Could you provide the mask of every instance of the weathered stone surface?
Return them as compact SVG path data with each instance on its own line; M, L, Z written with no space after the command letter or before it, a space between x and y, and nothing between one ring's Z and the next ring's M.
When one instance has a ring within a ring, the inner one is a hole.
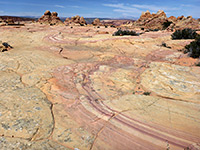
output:
M48 10L47 10L42 17L38 19L38 22L41 24L58 25L62 25L63 23L58 16L58 13L56 12L52 12L52 13Z
M162 97L174 99L180 101L190 102L199 104L200 94L199 92L200 88L200 82L199 84L200 79L199 76L195 75L199 74L200 70L198 67L194 68L185 67L181 66L173 65L166 63L151 63L150 65L150 69L148 69L142 74L142 78L141 82L143 86L158 95Z
M180 51L184 46L193 40L171 40L171 32L163 31L144 33L136 37L125 36L121 37L113 37L112 34L117 29L100 27L101 28L88 27L50 26L35 24L29 24L21 28L3 27L0 28L0 35L3 41L8 41L15 49L0 54L0 149L6 150L9 149L78 149L88 150L103 149L109 150L134 149L171 149L180 150L189 148L198 150L200 138L199 89L199 74L200 72L199 67L194 66L194 61L198 62L198 59L191 59ZM162 18L166 16L160 11L158 14L151 14L154 17L159 14ZM109 34L98 34L107 32ZM53 16L58 16L54 12Z
M19 149L34 150L41 150L45 149L52 150L69 150L69 148L67 148L56 143L52 141L48 140L43 140L38 142L30 141L18 138L19 139L15 138L1 137L0 138L0 149L3 150Z
M70 18L66 18L65 22L63 22L67 25L83 25L81 26L86 25L87 25L87 24L84 18L77 15L78 16L74 16Z
M167 18L165 13L163 12L165 11L159 10L156 14L152 14L148 11L142 13L141 17L135 22L134 21L134 26L138 26L149 29L163 29L163 23L167 21Z
M98 18L94 19L95 20L91 23L96 26L102 25L101 24L101 23L99 19Z
M171 31L176 30L178 30L186 28L190 28L199 30L200 29L200 25L197 19L192 18L192 16L188 16L187 18L183 16L177 17L171 16L168 18L163 10L160 10L155 14L152 13L152 15L148 10L145 12L143 12L139 19L132 24L133 27L137 27L151 29L151 30L158 29L160 30L165 29L163 24L166 22L172 22L168 28L166 29Z

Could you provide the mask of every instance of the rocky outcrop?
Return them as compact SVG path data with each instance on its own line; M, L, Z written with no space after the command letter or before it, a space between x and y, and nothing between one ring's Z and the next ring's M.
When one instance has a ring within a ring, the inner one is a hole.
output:
M177 18L173 16L170 16L168 19L168 21L176 22L177 20Z
M84 17L81 17L77 15L78 16L74 16L70 18L67 18L64 23L67 25L82 25L80 26L84 25L88 25L87 24L85 20Z
M96 18L97 19L93 19L95 20L91 23L95 26L100 26L101 24L100 19Z
M165 29L173 31L174 30L183 29L185 28L200 29L200 25L198 20L195 19L190 16L186 17L182 16L177 17L171 16L168 18L163 10L159 10L156 14L152 13L152 15L147 9L147 11L142 13L141 17L133 24L133 26L142 28L146 29L150 29L152 30L156 29L163 30Z
M41 24L56 25L62 25L63 23L58 16L58 13L56 12L52 12L52 13L48 10L47 10L42 17L38 19L38 22Z
M191 16L186 17L182 16L178 16L180 17L177 17L177 19L173 18L169 18L167 19L173 22L172 26L171 24L168 29L173 30L181 30L187 28L196 29L200 29L200 25L198 20L195 19Z
M163 23L167 21L167 18L165 12L163 10L159 10L156 14L151 14L147 9L147 11L142 13L141 17L134 23L134 26L138 26L143 28L155 30L153 29L163 29Z

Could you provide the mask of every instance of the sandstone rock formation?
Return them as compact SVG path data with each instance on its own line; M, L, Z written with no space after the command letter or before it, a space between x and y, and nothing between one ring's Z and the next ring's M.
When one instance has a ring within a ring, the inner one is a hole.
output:
M47 10L42 17L38 19L38 22L41 24L56 25L62 25L63 23L58 16L58 13L56 12L52 12L52 13L48 10Z
M177 18L173 16L170 16L168 19L168 21L176 22L177 20Z
M156 29L163 30L161 29L173 30L171 31L175 30L187 28L198 29L196 30L200 29L200 25L197 19L192 18L192 16L188 16L187 18L183 16L178 17L170 16L168 19L164 11L160 10L155 14L151 14L147 9L147 11L142 13L141 17L134 23L133 22L133 26L138 27L140 27L145 29L149 29L153 30Z
M169 28L169 29L173 29L178 30L188 28L199 30L200 29L200 25L198 21L199 20L197 20L193 18L191 17L193 16L188 16L187 18L183 16L179 16L181 17L177 17L177 19L173 18L172 20L172 18L168 18L168 20L172 21L173 23Z
M54 26L50 27L38 24L27 24L21 28L7 27L0 27L0 36L2 41L8 41L15 49L4 53L0 53L0 149L5 150L15 149L40 150L73 150L114 150L130 150L134 149L143 150L160 150L171 149L175 150L192 149L199 149L200 133L200 91L200 68L189 62L197 62L200 60L186 57L188 56L177 50L185 48L183 47L193 40L171 40L171 32L146 32L138 36L132 37L114 37L110 35L117 30L114 28L107 28L81 27L71 28L68 26ZM161 46L164 41L167 46ZM97 34L106 32L110 34Z
M91 23L95 26L100 26L101 24L100 19L96 18L97 19L93 19L95 20Z
M70 18L66 18L65 22L63 22L67 25L82 25L80 26L84 25L88 25L87 24L84 18L77 15L78 16L75 16Z
M163 29L163 23L167 21L167 19L166 15L163 10L159 10L156 14L151 14L147 9L147 11L142 13L141 17L135 22L134 21L134 26L138 26L146 29L150 29L152 30L157 29L161 29L159 30Z

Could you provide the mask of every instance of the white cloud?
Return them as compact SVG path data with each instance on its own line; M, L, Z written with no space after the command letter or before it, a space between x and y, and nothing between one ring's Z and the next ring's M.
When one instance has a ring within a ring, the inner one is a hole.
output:
M143 5L133 4L132 6L136 8L149 10L152 11L164 10L165 11L172 10L176 10L179 8L169 7L160 6L150 5Z
M55 5L55 7L61 8L65 8L65 6L59 5Z
M114 12L118 12L119 13L123 16L126 15L135 17L136 16L140 16L143 10L144 11L148 10L152 13L156 13L159 10L164 10L167 15L172 15L177 16L184 15L188 14L187 15L197 16L198 13L199 15L199 7L197 10L197 6L190 5L184 4L180 5L176 7L165 6L151 5L129 4L119 3L117 4L103 4L103 6L110 7L112 7Z

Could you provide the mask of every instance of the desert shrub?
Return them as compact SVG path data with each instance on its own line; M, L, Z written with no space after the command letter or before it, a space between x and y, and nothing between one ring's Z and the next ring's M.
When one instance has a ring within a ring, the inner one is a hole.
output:
M189 29L191 28L187 28L182 30L177 30L171 35L173 40L176 39L195 39L197 36L198 35L195 30Z
M167 21L162 24L163 26L163 30L164 30L170 26L172 22L167 20Z
M160 30L158 29L148 29L144 32L150 32L151 31L156 32Z
M164 42L163 41L161 45L162 47L171 48L170 46L166 46L168 45Z
M135 36L140 35L134 31L124 30L119 29L119 30L114 33L113 36L119 36L128 35Z
M116 26L115 25L111 25L110 27L115 28Z
M195 40L196 41L191 42L190 44L185 46L185 50L186 48L185 53L189 53L189 56L195 58L199 58L200 56L200 35L198 35Z
M200 68L200 62L195 65L198 66L199 66Z
M143 95L148 96L152 93L150 92L144 92Z
M152 31L157 32L155 31L159 31L159 29L153 29Z

